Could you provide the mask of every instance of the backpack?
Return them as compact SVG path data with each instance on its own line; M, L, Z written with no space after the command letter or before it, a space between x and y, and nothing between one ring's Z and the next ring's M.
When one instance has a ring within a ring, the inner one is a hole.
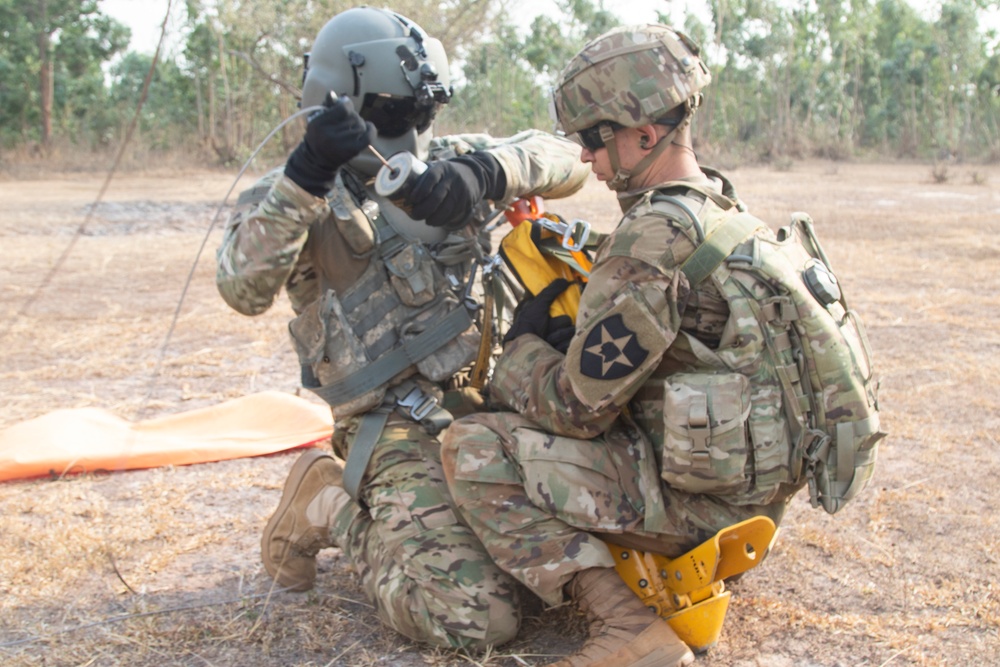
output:
M780 386L781 404L792 444L792 479L807 481L812 505L834 514L866 487L874 472L878 444L885 434L879 430L878 382L865 329L860 317L849 306L815 234L811 218L806 213L793 213L790 224L775 232L755 217L734 207L704 221L706 237L680 267L692 285L712 279L728 303L740 340L754 341L735 350L717 352L731 370L747 374L751 384Z

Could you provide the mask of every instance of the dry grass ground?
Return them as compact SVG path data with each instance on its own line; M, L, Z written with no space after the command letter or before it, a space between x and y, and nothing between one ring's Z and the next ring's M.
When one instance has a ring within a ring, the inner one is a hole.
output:
M776 548L766 563L738 583L721 643L697 663L703 667L1000 665L1000 518L1000 393L993 387L1000 374L1000 168L952 167L946 183L935 182L930 166L823 163L796 164L786 171L746 167L729 172L753 212L779 224L794 210L809 210L848 294L867 321L882 375L885 440L876 479L867 493L834 518L810 508L804 496L793 501ZM317 589L304 595L274 591L258 560L258 536L296 454L137 472L94 473L0 484L0 665L241 665L505 665L544 664L544 655L569 650L581 635L580 620L566 610L528 609L522 639L492 655L471 657L422 649L383 629L337 551L323 552ZM212 257L220 232L212 232L168 346L162 346L182 289L217 203L230 186L231 174L201 172L158 175L120 174L79 238L75 234L102 184L103 174L0 180L0 333L0 428L60 408L96 406L130 419L188 410L264 389L296 392L296 363L286 341L287 303L283 300L261 318L244 318L227 309L214 290ZM613 221L617 204L596 181L572 200L551 207L566 216ZM50 281L45 278L72 241L72 249Z

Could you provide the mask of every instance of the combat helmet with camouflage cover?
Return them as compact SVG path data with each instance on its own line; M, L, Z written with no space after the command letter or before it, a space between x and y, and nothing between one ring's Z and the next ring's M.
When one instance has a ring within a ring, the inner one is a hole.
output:
M391 11L364 6L350 9L335 16L320 30L306 59L301 102L303 107L322 104L329 91L348 96L362 117L375 125L378 135L373 144L384 156L406 150L425 160L432 133L431 126L438 108L449 101L452 94L447 55L440 41L428 36L421 27L409 19ZM381 164L370 151L364 151L351 161L351 166L369 175L376 174Z
M663 25L650 24L614 28L587 44L564 69L554 90L552 108L557 127L570 136L597 127L608 150L615 176L607 185L614 190L626 190L631 173L641 173L690 121L701 100L701 91L711 82L711 74L701 58L698 46L683 33ZM613 133L614 127L639 127L648 124L671 125L672 131L661 139L646 158L630 170L620 168Z

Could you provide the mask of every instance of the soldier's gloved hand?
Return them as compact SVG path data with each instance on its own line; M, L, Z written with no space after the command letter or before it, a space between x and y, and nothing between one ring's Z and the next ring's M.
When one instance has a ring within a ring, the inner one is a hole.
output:
M576 331L574 322L568 315L562 315L550 319L548 329L545 338L547 343L561 353L566 354L571 341Z
M554 301L572 284L564 278L558 278L549 284L536 295L522 301L515 310L512 325L504 337L503 342L505 344L525 334L533 334L543 339L547 339L552 319L550 315L550 309Z
M348 97L333 98L332 94L328 94L323 110L315 114L308 123L304 139L288 159L285 168L285 174L302 188L315 196L324 196L337 169L360 153L376 136L375 126L361 118Z
M424 220L431 226L455 230L469 222L476 206L485 199L497 200L502 198L506 189L506 175L496 158L486 152L478 151L463 156L431 163L426 171L420 175L405 200L414 219Z

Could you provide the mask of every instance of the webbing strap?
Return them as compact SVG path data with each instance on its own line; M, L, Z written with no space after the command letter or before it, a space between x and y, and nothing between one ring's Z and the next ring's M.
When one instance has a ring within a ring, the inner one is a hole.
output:
M691 286L697 285L709 276L732 252L735 248L757 230L763 228L764 223L751 215L742 212L734 215L717 226L683 263L680 268L687 277Z
M868 463L868 456L861 457L855 447L857 439L866 436L871 436L879 431L879 422L877 413L866 419L854 422L841 422L836 425L837 463L837 492L840 499L849 500L860 490L866 480L857 476L858 459L863 458L863 463Z
M351 498L357 501L358 493L362 479L375 447L384 429L391 411L391 407L385 407L369 412L361 417L358 430L351 445L345 465L343 477L343 486Z
M452 414L438 405L438 398L426 393L414 382L408 379L389 389L381 407L365 414L361 417L358 429L351 443L344 471L343 486L353 500L357 501L364 474L388 421L390 415L394 410L417 421L431 436L435 436L449 426L453 420Z
M671 181L658 185L656 189L660 193L677 188L681 188L694 191L699 193L706 198L711 200L720 208L724 210L728 210L737 206L737 202L732 198L709 187L693 182L679 180L677 181Z
M402 345L348 376L325 386L305 386L329 404L335 406L340 405L354 398L383 385L407 367L423 359L468 329L472 324L472 320L467 310L463 307L458 307L433 325L413 338L405 340Z
M589 278L591 265L587 257L583 256L577 257L581 253L568 251L554 241L545 240L537 245L540 251L558 259L585 278Z
M476 359L470 377L470 386L481 391L485 387L489 368L489 363L493 348L492 330L493 326L493 316L495 305L494 292L491 285L486 285L484 291L484 298L481 325L480 340ZM484 275L484 282L488 279ZM490 281L496 279L491 277Z

